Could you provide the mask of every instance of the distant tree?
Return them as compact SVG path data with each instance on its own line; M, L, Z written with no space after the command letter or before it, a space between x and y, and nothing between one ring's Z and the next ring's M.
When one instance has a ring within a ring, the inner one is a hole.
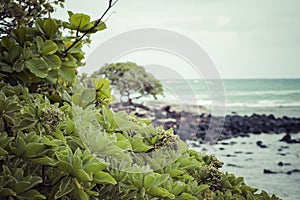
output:
M121 97L126 97L129 104L132 104L132 101L146 96L151 96L155 99L157 99L157 95L163 95L163 88L159 80L158 80L150 73L146 72L145 68L134 63L130 62L126 62L124 63L120 63L108 64L103 67L98 71L94 72L92 76L97 77L101 76L110 80L112 87L116 89L120 94Z

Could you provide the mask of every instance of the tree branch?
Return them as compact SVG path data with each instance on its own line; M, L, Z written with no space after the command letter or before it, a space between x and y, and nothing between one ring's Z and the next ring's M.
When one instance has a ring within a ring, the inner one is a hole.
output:
M89 33L97 27L100 23L103 18L107 13L118 1L119 0L114 1L116 2L111 2L114 0L109 0L109 4L107 8L102 15L95 23L91 28L86 31L83 35L75 40L63 53L64 56L66 56L66 53L72 48L79 42Z

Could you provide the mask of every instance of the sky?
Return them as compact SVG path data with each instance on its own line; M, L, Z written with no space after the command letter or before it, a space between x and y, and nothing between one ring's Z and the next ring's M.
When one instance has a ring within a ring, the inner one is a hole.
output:
M111 38L124 32L142 28L155 28L172 30L189 38L201 46L213 62L221 78L300 78L300 0L294 0L182 0L119 0L106 17L107 29L92 36L92 43L90 47L85 49L88 56L101 44ZM130 53L115 61L132 61L145 66L153 64L166 66L172 68L179 73L185 73L185 77L196 78L194 73L189 65L173 55L168 55L164 52L152 51ZM87 13L94 19L99 18L107 5L107 0L66 0L65 9L59 9L56 15L63 18L67 19L66 10L71 10L75 13Z

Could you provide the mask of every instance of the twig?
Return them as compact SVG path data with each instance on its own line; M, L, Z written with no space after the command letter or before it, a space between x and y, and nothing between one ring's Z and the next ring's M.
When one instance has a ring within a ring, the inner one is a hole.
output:
M94 23L93 27L92 27L86 31L83 35L75 40L63 53L63 55L67 55L65 54L72 48L80 41L89 33L97 27L100 23L103 18L107 13L118 1L119 0L114 1L116 2L111 2L114 0L109 0L109 4L107 8L99 19Z

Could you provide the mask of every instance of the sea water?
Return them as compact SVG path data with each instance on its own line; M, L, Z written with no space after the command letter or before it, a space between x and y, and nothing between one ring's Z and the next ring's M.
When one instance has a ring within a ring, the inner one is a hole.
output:
M295 169L300 169L300 144L287 144L279 141L282 135L270 134L261 134L259 135L252 135L248 138L233 138L219 143L214 145L204 144L200 145L200 147L190 147L198 151L216 155L218 159L224 163L222 170L243 177L246 184L266 191L270 194L275 194L285 200L296 200L300 199L299 189L300 187L300 173L286 173ZM256 143L258 141L262 141L268 148L259 148ZM264 174L264 169L268 169L278 174ZM294 134L293 138L300 138L300 134ZM280 161L284 165L279 165ZM221 144L224 142L228 145Z
M291 117L300 117L300 79L224 79L222 82L225 90L221 91L225 96L225 103L226 113L229 114L250 115L254 113L261 114L272 114L278 117L281 117L285 115ZM193 79L191 80L161 80L164 87L164 96L158 97L159 101L176 106L189 105L194 105L203 106L209 109L212 107L212 97L214 93L220 93L221 88L210 87L211 80L203 80Z

